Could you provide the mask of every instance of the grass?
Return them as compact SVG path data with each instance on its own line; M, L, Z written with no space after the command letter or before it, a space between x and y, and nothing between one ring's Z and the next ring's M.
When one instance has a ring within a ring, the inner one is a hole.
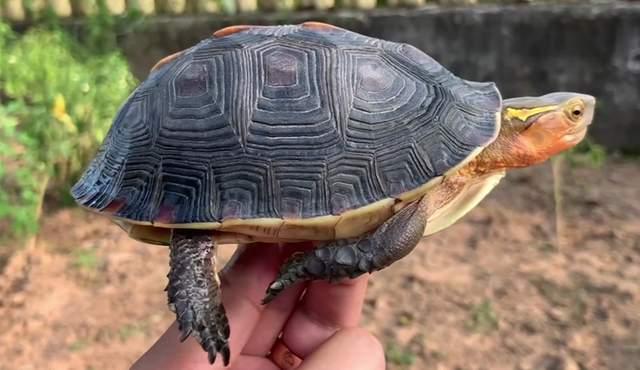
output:
M416 357L411 351L393 342L388 344L385 350L385 354L386 360L390 363L395 365L404 367L412 365L415 361Z
M544 278L536 278L531 280L531 282L542 296L553 306L562 309L568 313L567 317L570 323L580 325L585 323L585 317L587 309L586 299L587 301L586 291L580 287L574 287L562 286Z
M435 361L440 361L445 359L446 357L446 355L445 354L441 352L436 350L433 350L429 352L429 356Z
M69 345L68 349L72 352L79 352L86 348L89 344L88 340L82 339L78 339Z
M137 323L130 323L123 326L118 329L118 336L123 342L135 336L146 335L149 329L149 324L145 321Z
M101 260L96 253L95 249L79 249L74 252L72 258L72 263L74 267L80 270L87 271L96 271L101 264Z
M575 147L565 153L565 156L572 167L576 167L585 166L598 169L603 166L607 158L607 153L605 148L601 145L596 143L590 138L586 138Z
M97 287L105 283L104 279L103 268L105 265L105 261L97 253L97 248L89 248L87 249L74 249L70 256L72 272L74 272L75 280L80 285Z
M557 252L558 250L557 246L555 245L551 242L542 242L536 245L537 249L546 254L549 254Z
M398 325L401 326L405 327L411 325L414 321L414 315L409 312L402 312L398 317Z
M477 333L488 333L498 329L499 323L498 316L494 309L490 300L486 299L483 302L472 307L470 318L467 324L468 329Z

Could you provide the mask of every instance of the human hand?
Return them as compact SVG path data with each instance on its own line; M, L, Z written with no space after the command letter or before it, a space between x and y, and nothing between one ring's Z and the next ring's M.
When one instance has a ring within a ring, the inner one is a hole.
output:
M377 339L365 330L358 327L368 279L367 275L333 284L323 281L315 281L305 284L299 284L286 290L276 299L266 306L261 304L266 288L275 278L282 262L293 252L310 247L301 244L280 246L255 244L250 247L239 247L233 257L220 274L223 301L231 327L230 345L232 361L227 370L328 370L383 370L385 366L382 347ZM180 369L207 370L224 369L220 358L212 367L207 360L207 354L193 338L189 338L183 343L179 342L180 333L175 321L150 349L132 366L131 370L176 370ZM269 354L276 343L282 344L303 361L296 367L286 366L287 361L277 360L278 366Z

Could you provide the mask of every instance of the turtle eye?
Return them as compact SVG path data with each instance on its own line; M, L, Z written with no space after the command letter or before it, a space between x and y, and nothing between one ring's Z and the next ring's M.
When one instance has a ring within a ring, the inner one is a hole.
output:
M580 119L583 116L584 112L584 107L580 104L573 104L568 111L569 114L572 120L576 121Z

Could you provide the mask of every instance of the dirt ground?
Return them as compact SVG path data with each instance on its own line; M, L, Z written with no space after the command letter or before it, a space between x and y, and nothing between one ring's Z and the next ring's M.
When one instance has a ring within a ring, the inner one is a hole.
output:
M388 369L478 370L483 369L543 370L640 369L640 161L610 160L603 169L565 167L564 176L561 239L557 234L551 170L549 165L514 172L478 207L459 223L423 242L410 256L373 276L366 302L363 325L377 335L386 346ZM0 370L54 369L87 370L125 369L152 344L173 319L166 306L165 287L168 262L168 249L134 242L106 220L77 210L63 210L47 216L35 247L19 251L8 261L0 277ZM233 248L225 248L224 255L229 256Z

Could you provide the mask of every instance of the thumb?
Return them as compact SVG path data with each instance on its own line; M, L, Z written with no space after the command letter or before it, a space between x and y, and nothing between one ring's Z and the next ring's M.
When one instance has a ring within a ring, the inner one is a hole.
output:
M372 334L361 328L352 328L348 329L343 329L337 332L306 358L297 370L332 370L339 369L362 370L385 370L385 364L384 352L381 344Z

